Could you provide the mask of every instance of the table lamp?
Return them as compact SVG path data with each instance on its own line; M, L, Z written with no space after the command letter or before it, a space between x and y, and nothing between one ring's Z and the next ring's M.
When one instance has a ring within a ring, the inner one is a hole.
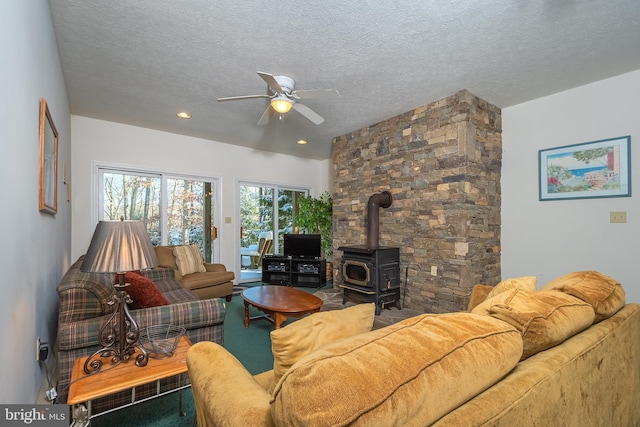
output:
M85 272L100 273L115 273L115 279L114 286L117 292L107 304L115 306L114 313L101 328L99 334L99 343L102 348L87 358L83 370L88 374L100 371L103 363L97 356L104 357L111 357L112 364L116 365L129 359L138 349L139 353L136 357L136 366L145 366L148 361L148 355L144 348L137 344L140 334L139 327L129 312L127 304L133 302L125 290L129 284L125 282L125 272L152 268L158 265L158 260L144 223L140 221L126 221L122 218L118 221L100 221L96 227L88 250L80 269Z

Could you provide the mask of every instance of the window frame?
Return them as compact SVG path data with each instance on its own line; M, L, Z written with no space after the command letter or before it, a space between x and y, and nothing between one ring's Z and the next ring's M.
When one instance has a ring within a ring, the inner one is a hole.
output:
M242 186L249 186L269 188L273 189L274 193L272 211L273 219L274 245L273 254L278 253L278 232L280 225L277 200L279 190L295 191L303 193L306 197L312 194L312 188L303 186L287 184L277 183L269 181L260 181L244 179L237 179L235 183L235 196L238 200L236 208L235 219L238 226L238 237L234 238L234 244L239 255L241 250L240 234L239 230L241 222L241 199L240 194ZM242 277L242 256L238 255L236 261L235 270L238 283L245 283L253 281L252 279L246 279Z
M206 175L197 175L163 169L158 169L128 164L92 161L91 186L91 217L92 231L96 224L103 219L104 211L104 192L102 186L104 172L160 177L162 192L166 192L168 179L202 181L211 183L214 196L212 202L213 227L217 229L217 238L213 240L213 262L221 262L222 235L221 230L222 206L221 185L222 178L218 176ZM160 221L161 245L166 245L168 241L168 225L167 220L168 198L165 193L160 195Z

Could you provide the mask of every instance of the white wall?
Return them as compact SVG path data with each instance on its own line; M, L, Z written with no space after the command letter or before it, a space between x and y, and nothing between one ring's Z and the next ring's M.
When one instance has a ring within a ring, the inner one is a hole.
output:
M70 247L70 210L61 176L62 164L70 165L70 124L69 107L50 16L49 3L44 0L1 0L0 6L0 116L0 198L2 205L0 216L0 234L4 242L0 247L0 268L3 273L1 283L3 307L0 311L0 371L0 402L4 404L15 403L29 404L36 402L44 372L35 359L35 344L37 336L53 345L57 328L57 294L55 288L69 265ZM38 205L39 173L39 98L46 99L59 136L58 214L54 215L40 213ZM53 362L53 350L48 361Z
M622 283L627 295L627 301L640 302L640 283L636 268L640 259L638 255L638 243L640 239L640 149L637 145L640 141L640 70L511 107L503 110L502 223L502 278L537 275L538 288L554 278L573 271L584 270L596 270L613 277ZM538 201L538 150L627 135L631 135L631 157L632 197L571 200ZM609 211L627 211L627 224L610 224Z
M310 188L315 196L329 189L330 175L329 160L320 161L273 153L207 140L77 116L71 118L73 139L72 160L73 168L72 201L73 210L72 255L74 260L87 251L95 225L90 216L94 201L92 185L92 163L99 162L117 163L172 172L221 178L222 218L231 217L233 223L227 224L220 220L218 225L221 244L219 261L225 264L229 270L239 268L239 225L237 221L238 210L238 181L251 181Z

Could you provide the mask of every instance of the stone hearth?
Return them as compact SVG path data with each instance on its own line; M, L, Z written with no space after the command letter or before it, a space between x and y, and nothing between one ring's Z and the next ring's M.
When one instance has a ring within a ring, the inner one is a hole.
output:
M371 194L388 190L393 196L393 205L380 212L380 246L400 247L402 281L408 266L408 280L404 307L424 312L442 313L465 309L472 287L477 283L496 284L501 278L500 255L501 111L491 104L464 90L449 97L337 138L333 142L334 192L334 247L365 244L366 234L366 202ZM339 268L341 252L334 250L334 265ZM340 287L340 275L334 275L334 287Z
M396 323L402 320L421 314L423 312L416 310L407 308L399 309L393 306L381 310L379 315L374 316L373 330L388 326ZM356 303L349 301L343 304L343 296L340 289L333 288L331 289L321 289L314 294L323 300L323 306L321 307L321 311L339 310L348 307L356 305Z

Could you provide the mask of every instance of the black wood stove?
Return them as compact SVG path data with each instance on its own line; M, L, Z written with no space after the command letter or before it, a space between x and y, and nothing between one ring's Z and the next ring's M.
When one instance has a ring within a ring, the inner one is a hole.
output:
M400 267L399 248L391 247L379 247L379 207L388 208L392 202L392 196L388 191L371 195L368 203L367 218L368 229L366 245L358 246L342 246L337 249L343 251L340 268L343 292L343 304L348 300L354 300L360 302L374 302L376 306L376 314L380 314L381 309L390 304L394 304L401 310L400 293Z
M399 248L386 248L370 249L365 246L355 246L351 247L340 247L343 253L340 269L343 285L343 303L350 299L361 302L376 302L376 314L380 314L381 309L390 304L395 304L400 310L400 281Z

